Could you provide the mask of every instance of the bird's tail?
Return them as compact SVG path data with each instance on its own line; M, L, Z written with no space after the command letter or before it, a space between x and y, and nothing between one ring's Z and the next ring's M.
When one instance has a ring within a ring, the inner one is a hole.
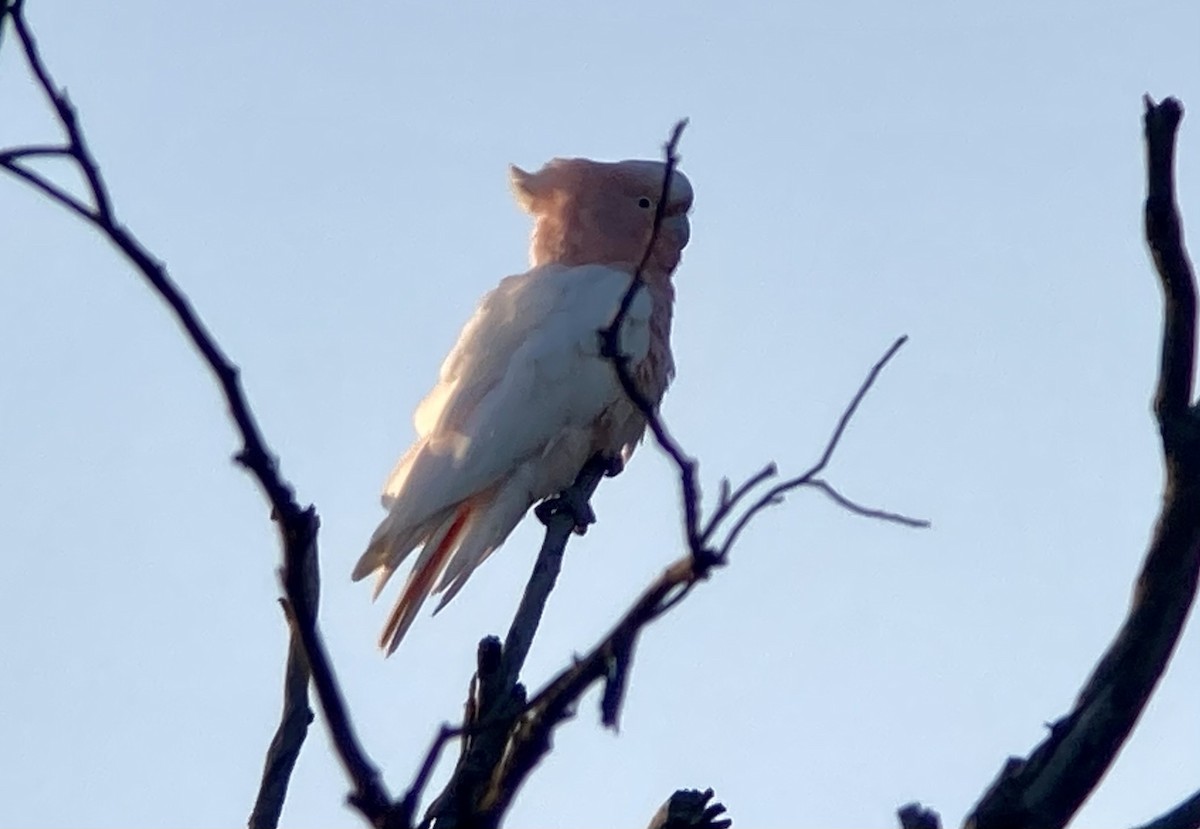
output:
M414 548L424 546L380 636L379 646L389 655L396 649L429 595L445 591L445 595L434 612L438 612L457 594L471 574L511 532L529 506L527 497L515 488L500 484L454 505L416 526L404 526L394 510L379 526L351 575L357 581L378 570L374 596L378 596L390 577Z
M389 655L396 649L430 593L437 577L445 567L464 527L471 518L471 508L465 505L454 512L425 543L422 553L414 567L395 606L389 616L381 635L379 644Z

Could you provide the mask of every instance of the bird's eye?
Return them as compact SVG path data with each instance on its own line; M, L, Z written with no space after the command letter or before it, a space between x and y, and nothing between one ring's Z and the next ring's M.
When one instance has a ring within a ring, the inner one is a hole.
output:
M651 199L643 196L638 201L638 207L645 209L649 209L653 203Z

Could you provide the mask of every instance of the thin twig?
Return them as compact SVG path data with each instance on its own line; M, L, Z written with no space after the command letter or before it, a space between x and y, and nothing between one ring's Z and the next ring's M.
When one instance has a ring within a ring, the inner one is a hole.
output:
M672 564L649 586L604 639L560 673L532 698L514 729L503 763L498 767L483 805L487 815L502 815L521 784L550 748L550 733L570 715L579 698L596 683L604 683L601 704L603 724L616 727L636 643L645 627L681 602L697 583L707 578L712 568L724 562L723 554L704 553L702 546ZM894 343L872 368L843 413L819 461L803 475L775 486L740 517L723 549L727 551L737 534L761 508L780 499L789 489L812 484L814 477L827 466L853 415L882 370L903 343L903 338ZM737 493L738 500L755 485L769 477L770 468L758 472ZM897 516L888 519L912 525L921 525L914 519ZM882 517L895 515L878 511Z
M463 735L464 731L462 727L455 727L447 723L443 723L430 745L414 780L397 806L397 824L405 827L412 826L412 821L424 790L447 742Z
M930 522L885 511L861 506L842 495L825 482L819 487L813 481L828 465L854 415L883 370L907 340L906 336L898 337L872 367L841 415L817 462L799 475L775 485L758 498L734 523L723 544L719 545L718 554L723 559L733 547L741 533L760 512L768 507L781 503L784 495L803 486L817 486L840 503L858 514L890 521L913 527L928 527Z
M644 418L658 445L672 460L678 469L684 515L685 532L689 548L699 552L702 548L699 526L699 490L696 477L697 465L670 434L652 402L637 385L630 366L630 357L620 350L619 335L636 295L643 285L643 274L653 252L665 216L671 185L678 162L677 148L688 119L683 119L676 123L664 148L665 164L662 186L646 248L610 325L600 332L602 344L601 354L611 361L623 390Z
M65 93L59 91L51 79L24 18L24 0L13 0L10 6L10 17L18 40L21 44L29 66L47 99L58 115L59 120L67 135L69 147L89 185L95 204L97 216L105 222L112 222L112 213L110 199L97 164L79 128L75 111Z
M930 527L930 521L923 519L917 519L901 514L877 508L867 507L848 498L822 478L814 478L807 481L805 485L815 488L827 495L833 501L851 513L871 519L898 524L913 528L926 528Z
M742 500L747 496L760 484L776 475L778 471L776 465L772 462L742 483L732 494L724 491L717 507L708 521L701 536L702 543L708 544L713 533ZM728 479L723 479L724 489L728 489Z
M824 470L833 456L848 426L866 395L870 390L885 367L907 341L907 335L902 335L896 339L890 347L871 369L849 404L843 412L831 437L825 447L823 454L814 466L797 478L810 478Z
M45 157L73 157L72 147L63 145L25 145L10 150L0 151L0 164L21 159Z
M90 208L68 193L42 176L32 171L15 161L0 161L0 168L7 171L12 175L22 180L53 201L75 213L79 217L92 224L96 224L96 216Z

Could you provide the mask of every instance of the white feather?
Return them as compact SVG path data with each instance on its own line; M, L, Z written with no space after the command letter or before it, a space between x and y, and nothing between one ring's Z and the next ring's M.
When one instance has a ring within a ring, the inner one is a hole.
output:
M625 271L598 265L571 267L548 265L506 279L484 298L443 364L438 383L420 405L414 418L420 440L402 459L384 486L384 496L405 512L406 524L420 523L435 512L484 489L522 463L538 455L566 429L589 428L605 409L624 396L610 362L600 355L599 331L612 322L631 277ZM648 354L651 301L643 289L633 303L621 333L621 348L636 364Z
M454 541L455 550L437 587L454 595L477 565L502 543L531 504L568 486L579 469L594 451L620 452L629 435L613 434L616 446L596 446L596 424L609 409L628 404L610 361L600 354L600 331L611 323L632 277L627 271L602 265L565 266L550 263L506 279L486 295L443 364L437 384L417 408L413 419L419 438L400 460L384 487L382 499L389 512L353 573L356 580L379 568L384 582L414 547L424 542L429 557L455 520L460 505L469 504L470 518ZM637 365L649 352L652 302L645 289L639 289L621 330L620 347ZM405 612L404 628L420 605Z

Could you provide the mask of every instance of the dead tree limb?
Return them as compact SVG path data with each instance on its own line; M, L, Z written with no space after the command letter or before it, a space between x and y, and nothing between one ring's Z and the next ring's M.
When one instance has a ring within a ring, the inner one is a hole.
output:
M305 674L310 672L335 748L354 786L349 800L376 827L395 825L393 808L376 769L356 738L317 625L317 537L320 522L313 507L300 507L291 485L283 478L244 393L238 368L232 363L166 269L116 217L106 182L82 132L75 109L51 78L24 16L24 0L9 0L0 19L7 17L33 76L62 127L65 145L32 145L0 151L0 168L79 216L116 247L170 309L181 328L216 380L242 444L234 460L254 478L270 505L280 537L283 563L279 571L293 638L289 659L284 716L266 761L260 795L250 822L267 828L276 820L291 768L307 729L298 724L308 716ZM46 156L68 157L75 163L85 182L90 204L58 187L27 165L28 160Z
M293 770L314 717L309 704L308 688L311 676L303 644L295 629L289 626L289 644L285 672L282 712L280 722L267 752L257 797L248 822L249 829L273 829L278 826ZM314 609L319 605L319 576L314 545L303 558L301 565L305 605ZM285 615L288 609L284 604Z
M1163 504L1125 622L1080 692L1073 710L1053 724L1046 739L1025 759L1011 758L965 822L972 829L1057 829L1068 822L1099 783L1136 724L1165 669L1179 639L1195 596L1200 568L1200 419L1192 402L1196 331L1196 285L1184 246L1175 195L1173 170L1176 135L1183 111L1179 102L1170 97L1158 104L1146 96L1144 120L1148 183L1145 207L1145 234L1164 295L1164 319L1160 368L1153 406L1159 429L1166 472Z
M1169 811L1137 829L1200 829L1200 790Z
M914 802L904 805L897 810L897 815L902 829L942 829L939 813L926 808L919 803Z
M714 793L711 788L704 791L681 789L672 794L655 815L647 829L728 829L732 824L731 820L723 816L726 811L725 805L713 801Z

